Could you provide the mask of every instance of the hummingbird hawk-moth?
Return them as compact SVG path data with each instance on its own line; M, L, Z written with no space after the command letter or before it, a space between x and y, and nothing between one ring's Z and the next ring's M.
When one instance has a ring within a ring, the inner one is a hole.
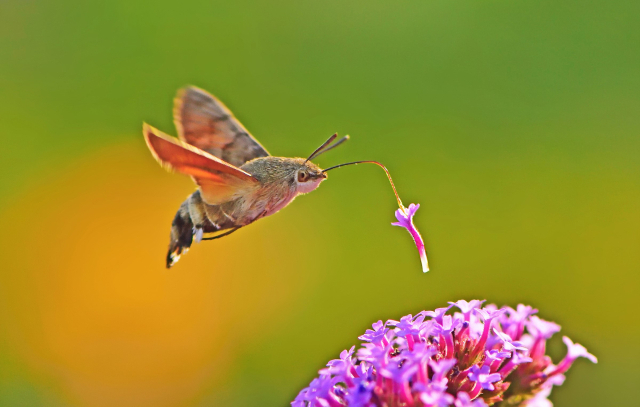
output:
M188 87L179 91L174 103L174 120L178 134L178 139L169 136L145 123L143 127L144 138L153 156L164 167L190 176L199 187L181 205L172 222L166 267L170 269L195 241L216 239L227 235L264 217L274 214L289 204L296 196L313 191L327 178L326 171L314 164L310 160L346 141L348 136L334 142L338 135L333 135L307 158L274 157L257 141L233 115L227 107L212 95L195 87ZM203 236L215 232L224 232L210 237Z

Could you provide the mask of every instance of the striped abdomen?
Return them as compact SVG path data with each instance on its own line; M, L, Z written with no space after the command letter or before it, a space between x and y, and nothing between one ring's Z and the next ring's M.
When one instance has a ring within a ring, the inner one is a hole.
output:
M187 252L195 238L196 242L200 241L204 233L210 233L231 228L236 227L236 221L219 206L208 205L203 202L199 190L197 190L184 201L176 214L172 223L169 248L166 260L166 266L169 268L178 261L181 255Z

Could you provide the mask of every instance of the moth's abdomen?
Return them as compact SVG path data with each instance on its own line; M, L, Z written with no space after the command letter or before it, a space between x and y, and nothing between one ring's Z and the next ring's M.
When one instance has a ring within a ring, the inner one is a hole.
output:
M172 223L170 237L170 242L166 262L166 267L169 268L178 261L181 255L187 252L191 245L193 240L193 224L189 214L188 205L189 197L181 206L174 218Z
M234 219L226 214L222 207L217 205L208 205L203 201L199 190L197 190L184 201L175 216L171 227L170 242L166 262L167 269L171 267L179 260L180 256L188 251L194 240L199 243L205 233L211 233L234 227L235 225Z

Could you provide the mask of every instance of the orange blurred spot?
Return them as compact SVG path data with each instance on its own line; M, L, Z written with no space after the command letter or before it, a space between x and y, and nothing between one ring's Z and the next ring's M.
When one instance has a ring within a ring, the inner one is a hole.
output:
M237 345L264 334L290 305L305 278L291 268L270 267L278 272L266 272L264 263L269 248L258 232L235 233L235 238L198 244L169 271L164 268L170 223L181 202L194 188L186 177L165 173L144 150L141 142L111 147L58 173L54 171L0 213L0 221L5 232L0 238L4 265L0 273L0 303L10 345L38 379L57 382L64 398L90 406L176 406L195 400L208 388L223 382L238 349Z

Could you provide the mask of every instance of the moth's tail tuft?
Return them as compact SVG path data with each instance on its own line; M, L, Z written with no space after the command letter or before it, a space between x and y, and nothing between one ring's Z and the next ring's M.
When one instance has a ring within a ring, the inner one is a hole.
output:
M177 213L172 223L169 248L166 260L166 267L171 268L179 259L181 255L189 250L193 240L193 224L189 215L188 208L184 203Z

